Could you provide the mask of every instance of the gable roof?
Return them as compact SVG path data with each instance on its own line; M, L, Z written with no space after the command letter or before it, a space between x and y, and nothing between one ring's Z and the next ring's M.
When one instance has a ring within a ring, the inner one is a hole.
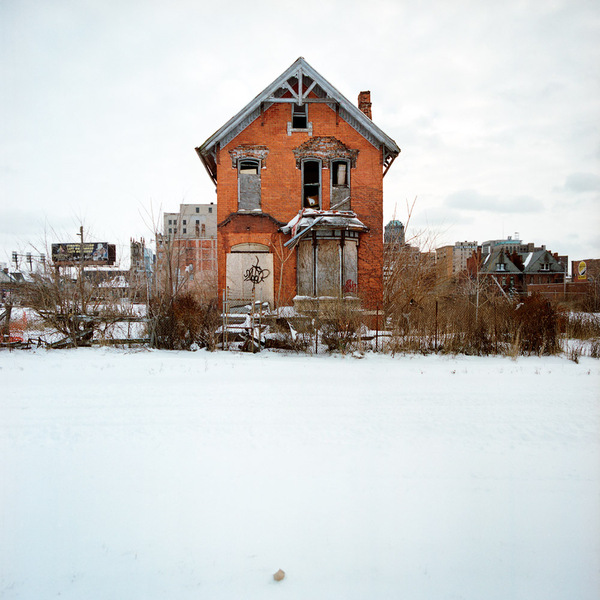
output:
M513 263L509 254L505 252L505 248L496 248L491 254L487 255L480 269L480 273L488 274L500 272L501 273L521 273L521 270ZM504 268L501 270L497 269L499 264L504 264Z
M486 256L480 268L480 272L485 274L496 273L526 273L526 274L551 272L556 273L563 273L564 269L562 264L549 251L545 249L522 253L520 252L508 253L505 248L499 247ZM497 265L504 262L505 266L502 271L497 271ZM549 264L548 268L542 270L541 264Z
M543 249L529 253L524 257L524 272L528 273L547 272L558 272L563 273L564 269L561 263L547 250ZM547 269L542 269L542 264L546 264L549 265Z
M201 145L196 150L211 178L216 184L216 149L226 145L274 103L325 103L338 110L340 117L350 125L376 148L381 148L384 156L384 174L401 150L396 143L378 127L356 106L347 99L342 94L307 63L303 57L299 57L296 61L240 111L227 122ZM291 97L283 97L291 93Z

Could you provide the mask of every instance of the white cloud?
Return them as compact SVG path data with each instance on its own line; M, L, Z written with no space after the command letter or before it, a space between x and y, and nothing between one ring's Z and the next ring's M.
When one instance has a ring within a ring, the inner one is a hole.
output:
M595 191L600 191L600 175L593 173L572 173L567 177L563 188L568 191L577 193Z
M474 190L461 190L448 196L445 201L445 206L455 209L461 209L471 211L481 211L499 213L526 213L539 211L543 208L543 204L534 198L526 196L521 196L515 197L511 196L502 198L496 195L483 194Z

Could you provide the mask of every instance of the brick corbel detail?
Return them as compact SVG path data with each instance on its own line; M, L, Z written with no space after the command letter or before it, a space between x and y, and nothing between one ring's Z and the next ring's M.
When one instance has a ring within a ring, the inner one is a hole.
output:
M359 151L350 149L342 142L332 136L318 136L312 138L293 150L296 160L297 168L301 168L301 163L304 158L315 158L323 160L323 166L327 168L330 161L336 159L345 159L350 161L352 169L356 167L356 161Z
M266 159L269 153L269 151L267 147L263 145L243 144L229 151L232 162L232 168L237 169L238 160L243 159L255 159L261 161L261 167L265 168Z

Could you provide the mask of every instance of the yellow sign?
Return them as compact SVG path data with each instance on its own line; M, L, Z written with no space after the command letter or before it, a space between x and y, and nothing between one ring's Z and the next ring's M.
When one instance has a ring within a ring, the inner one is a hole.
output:
M585 262L586 261L580 261L578 265L578 271L577 280L579 281L586 280L587 278L587 266Z

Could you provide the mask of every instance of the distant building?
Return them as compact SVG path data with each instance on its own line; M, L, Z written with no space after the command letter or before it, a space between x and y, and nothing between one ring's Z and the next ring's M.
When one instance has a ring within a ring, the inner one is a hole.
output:
M179 213L165 213L163 219L164 226L163 233L157 236L157 275L159 283L168 281L177 289L184 287L191 291L197 291L205 295L216 295L217 273L217 214L216 205L211 204L181 204Z
M545 286L564 286L565 282L567 257L559 257L557 253L552 253L544 248L521 252L514 250L507 244L499 244L486 254L482 252L483 246L468 262L469 270L473 276L493 278L499 287L507 294L530 294L534 292L544 293L548 291Z
M129 282L130 294L132 301L136 300L143 301L147 298L148 289L152 282L155 269L156 257L152 250L146 246L144 238L142 238L138 241L130 239L130 268L128 282Z
M176 213L164 213L163 222L163 235L166 236L179 239L212 239L217 237L217 214L216 205L211 204L180 204L180 210Z
M144 238L141 238L139 242L133 239L130 240L130 271L133 273L144 273L148 274L153 273L156 259L155 255L150 248L146 246Z
M585 310L596 311L600 310L600 259L587 259L583 260L577 260L572 262L572 273L571 282L568 287L569 298L577 301Z
M519 238L519 234L515 232L515 236L509 236L505 239L489 240L482 243L481 248L481 254L484 256L491 254L496 249L501 248L510 253L516 252L519 253L531 252L535 250L545 249L544 246L538 248L537 249L533 243L524 244Z
M478 245L476 241L471 242L465 241L463 242L457 242L453 245L442 246L436 249L436 256L437 272L439 277L449 279L467 271L467 260L471 257L473 253L477 251Z
M398 220L392 220L385 226L384 231L384 244L397 244L401 246L405 244L405 228L402 222Z

